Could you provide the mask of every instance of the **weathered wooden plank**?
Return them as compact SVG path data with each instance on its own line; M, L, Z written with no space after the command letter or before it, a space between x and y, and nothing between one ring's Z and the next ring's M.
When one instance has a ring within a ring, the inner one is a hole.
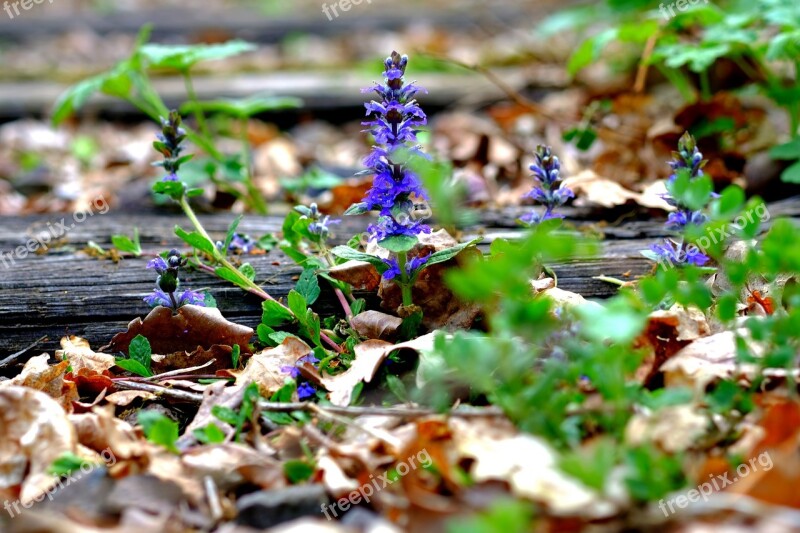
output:
M125 259L119 263L91 258L80 251L90 239L105 247L110 244L110 235L117 233L132 234L134 226L139 228L144 252L151 255L181 244L172 231L175 225L189 226L183 217L177 216L114 214L96 214L70 229L61 247L50 250L48 254L9 259L9 254L42 228L53 227L64 217L67 225L73 224L71 214L0 219L0 356L17 351L43 335L51 337L41 348L50 349L57 345L60 336L69 333L87 337L94 347L104 343L131 319L149 311L142 299L154 286L153 272L145 269L147 258ZM591 298L608 297L616 292L617 287L591 278L602 275L631 279L651 271L652 265L638 253L664 232L661 221L643 220L606 228L601 257L553 265L561 287ZM260 320L260 300L203 272L191 272L182 277L186 286L195 289L208 288L214 296L223 314L232 320L253 326ZM258 273L258 279L274 297L286 297L300 270L278 250L267 254L247 257ZM495 237L519 235L513 221L523 212L519 208L483 213L488 228L465 231L465 237L479 233L485 235L484 249ZM256 236L279 230L282 218L278 216L244 218L240 231ZM232 215L200 217L213 237L222 239ZM800 198L770 205L770 216L800 216ZM366 227L367 219L348 217L339 229L340 241ZM322 313L335 312L338 306L331 291L326 289L315 308Z

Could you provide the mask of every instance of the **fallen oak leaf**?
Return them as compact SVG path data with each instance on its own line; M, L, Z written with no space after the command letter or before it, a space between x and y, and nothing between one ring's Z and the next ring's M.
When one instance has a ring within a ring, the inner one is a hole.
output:
M54 486L58 478L48 473L49 469L53 462L61 455L68 452L75 453L78 441L75 430L70 422L64 409L58 402L44 392L27 387L15 386L0 387L0 427L4 430L0 442L0 489L8 489L21 486L20 499L24 505Z
M218 309L184 304L174 315L171 309L159 306L153 309L143 320L138 317L129 323L127 331L115 335L108 346L100 349L114 352L121 351L127 354L131 342L139 333L148 339L153 353L160 354L172 354L178 352L194 352L198 346L208 350L215 345L231 346L239 344L243 353L247 352L249 342L254 332L251 328L227 321Z
M381 364L392 351L403 349L410 349L418 352L427 349L432 346L434 333L431 333L410 341L398 344L393 344L379 340L369 340L355 346L354 349L355 357L349 369L343 373L332 376L326 374L321 377L320 382L330 393L329 399L335 406L349 406L352 396L353 390L358 383L363 382L369 383L377 372Z
M9 381L0 383L0 387L7 386L23 386L42 391L46 393L57 401L69 413L72 409L72 402L79 399L76 383L65 380L66 373L69 366L69 361L61 361L53 365L48 364L49 357L46 353L31 358L25 364L21 373Z
M83 369L91 370L99 374L101 374L115 365L115 358L109 354L95 352L91 349L88 340L73 335L68 337L63 337L60 342L62 349L55 352L55 357L59 360L68 360L73 374L77 374Z
M399 318L379 311L369 310L361 313L353 317L350 322L352 327L363 337L370 339L379 339L385 341L393 341L403 321Z
M267 349L252 355L242 371L234 371L228 372L236 378L236 385L246 385L250 383L256 383L262 396L268 398L284 386L286 379L289 375L282 369L286 367L294 367L300 358L308 355L314 351L304 342L295 336L288 336L279 346Z

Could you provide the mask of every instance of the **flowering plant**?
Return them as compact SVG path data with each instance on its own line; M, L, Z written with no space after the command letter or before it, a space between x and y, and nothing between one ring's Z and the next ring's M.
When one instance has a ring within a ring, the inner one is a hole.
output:
M568 200L574 197L573 191L568 188L562 186L560 172L560 160L552 153L552 149L548 146L539 145L534 155L534 163L529 167L537 181L534 187L524 198L530 198L546 207L544 213L540 214L533 210L519 219L527 225L533 225L547 220L564 218L564 215L553 213L555 209L563 205Z
M669 205L676 207L675 211L669 214L666 225L668 229L682 233L676 239L666 238L663 244L652 244L650 249L642 252L647 257L663 265L686 265L705 266L711 259L705 254L694 244L687 241L683 234L690 226L699 226L709 221L709 217L704 212L712 199L716 196L712 189L712 183L704 174L702 170L706 162L696 145L695 139L686 131L678 142L678 151L673 152L673 160L668 163L673 171L667 182L668 195L663 196Z

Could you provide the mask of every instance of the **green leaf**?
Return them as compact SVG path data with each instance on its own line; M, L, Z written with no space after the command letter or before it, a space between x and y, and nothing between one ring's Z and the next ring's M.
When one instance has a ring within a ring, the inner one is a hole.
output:
M189 245L212 256L215 254L215 244L198 232L186 232L181 227L176 225L175 230L176 235Z
M221 267L217 267L215 270L215 274L220 278L235 284L241 288L246 288L249 286L242 280L241 276L237 275L233 270L226 266Z
M193 432L194 437L203 444L216 444L224 442L226 435L215 423L212 422L201 428L195 429Z
M139 237L138 228L134 228L134 233L133 240L125 235L112 235L111 240L113 245L120 251L134 254L136 257L140 256L142 252Z
M256 273L254 267L249 263L243 263L238 269L245 277L251 281L255 281Z
M156 181L152 187L152 191L157 194L163 194L168 196L178 202L186 191L186 185L180 181Z
M346 260L354 260L366 262L372 264L380 274L383 274L389 267L382 259L376 256L357 251L352 248L345 246L337 246L330 251L336 256Z
M150 370L152 353L151 346L147 338L140 334L139 334L130 342L129 349L129 357L140 364L149 371Z
M293 320L294 316L291 311L276 301L274 300L266 300L262 302L262 316L261 323L266 326L273 327L280 326Z
M147 44L141 47L140 52L142 57L151 68L169 68L181 71L186 71L199 62L222 59L257 49L256 45L240 40L233 40L220 44L177 45Z
M646 315L631 308L629 304L622 300L614 300L605 306L595 305L582 305L576 308L577 313L582 319L582 330L591 340L600 341L607 339L613 342L622 343L630 342L643 330L647 319Z
M290 483L295 484L303 482L311 478L311 476L315 473L316 469L314 465L309 464L308 462L301 460L288 460L283 464L284 474Z
M219 405L212 405L212 415L221 421L227 424L234 426L238 424L239 420L239 414L231 408L225 406Z
M241 221L244 215L238 215L231 223L228 228L222 251L223 251L226 255L233 238L237 228Z
M309 306L314 304L321 292L315 269L305 269L298 280L295 290L303 296Z
M248 118L264 112L299 108L304 104L301 99L290 97L278 97L266 95L255 95L247 98L239 99L222 98L217 100L200 102L186 102L181 108L181 113L189 113L199 109L209 113L218 113L241 119Z
M378 245L385 249L395 253L402 253L411 250L419 241L415 236L397 235L383 239L378 242Z
M308 307L307 303L302 294L294 290L291 290L288 295L287 300L288 306L295 318L301 321L301 323L305 323Z
M237 369L239 365L240 357L241 353L241 349L240 345L236 344L232 348L232 352L231 356L232 358L232 368Z
M68 475L80 469L83 464L91 464L85 459L71 452L64 452L55 459L48 469L48 473L55 476L63 476Z
M290 337L295 338L299 338L291 333L282 331L277 332L269 333L268 337L276 346L282 344L286 339Z
M797 161L782 172L781 177L781 181L788 183L800 183L800 161Z
M729 186L723 190L719 198L713 207L716 217L723 219L728 219L732 218L738 214L745 202L745 195L743 190L737 186Z
M447 261L455 257L465 249L474 246L483 239L481 237L468 242L459 244L453 247L438 251L430 255L425 263L424 262L423 268L439 263Z
M151 371L147 368L137 361L132 359L127 359L119 358L115 360L115 365L125 370L143 377L149 377L153 375Z
M146 437L151 442L163 446L168 450L174 453L180 453L176 446L179 435L179 427L177 423L160 412L152 411L140 411L138 414L138 422L142 427Z
M783 160L789 160L800 159L800 138L796 138L786 143L774 146L769 151L770 156L774 159Z
M54 106L51 120L53 125L57 126L61 124L78 109L83 106L92 95L100 90L104 81L105 75L100 75L82 81L68 89L59 96Z
M604 31L594 36L587 39L581 43L569 59L567 66L568 74L572 76L598 59L606 46L612 41L617 38L617 30L612 28Z

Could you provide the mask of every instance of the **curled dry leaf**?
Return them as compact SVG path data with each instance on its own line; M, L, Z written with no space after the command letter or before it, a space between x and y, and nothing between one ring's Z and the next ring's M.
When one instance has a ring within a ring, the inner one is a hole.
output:
M42 391L46 393L53 398L69 413L72 409L72 402L79 399L75 383L64 379L69 365L69 361L61 361L53 366L48 364L49 354L43 354L30 358L25 364L21 373L9 381L0 384L0 386L23 386Z
M330 393L329 399L334 405L341 406L349 405L354 387L361 382L370 382L377 372L381 364L392 351L403 349L408 349L419 351L428 349L432 346L434 333L431 333L413 340L395 345L381 340L369 340L354 347L355 357L349 369L343 373L332 376L326 375L321 378L321 383Z
M20 498L23 503L27 503L54 485L56 478L47 472L53 462L62 454L68 452L76 453L77 439L76 433L61 405L46 393L26 387L9 386L0 388L0 426L2 433L0 440L0 489L8 489L21 486Z
M376 291L380 285L381 276L373 265L365 261L349 260L342 264L335 266L328 270L328 274L334 279L348 283L356 290Z
M669 406L653 412L637 413L630 419L626 428L626 439L631 445L636 446L648 443L654 444L663 450L670 453L682 452L691 448L708 431L710 423L709 417L703 414L696 405L688 404Z
M661 366L666 385L676 387L683 386L703 392L709 384L724 379L741 380L749 383L759 375L765 377L767 381L792 379L796 381L800 378L800 369L787 370L783 368L774 368L760 369L758 364L750 363L737 363L736 333L747 342L749 351L755 357L762 357L765 350L763 345L750 339L748 330L741 329L736 331L727 331L696 340L681 350Z
M238 409L242 402L244 391L246 385L238 384L228 387L226 381L218 381L208 385L203 394L203 399L194 418L187 427L177 444L179 448L184 448L194 444L196 440L193 434L196 429L200 429L211 423L217 425L227 437L234 432L233 427L215 417L212 413L213 407L217 405L231 409Z
M127 354L130 343L139 333L147 338L154 354L172 354L178 352L193 352L199 347L209 349L215 345L232 346L238 344L244 353L254 332L251 328L227 321L218 309L188 305L184 305L174 315L171 309L159 306L152 310L144 319L137 318L130 322L127 331L115 335L107 348L113 352L121 351Z
M148 400L154 400L158 398L153 392L128 390L112 393L105 397L105 400L109 403L118 406L127 406L137 399Z
M397 317L373 310L367 310L352 318L350 322L353 328L363 337L370 339L377 339L387 341L394 341L398 330L402 324L402 319Z
M129 423L115 417L113 405L112 406L96 407L89 413L70 415L69 419L76 432L80 444L97 452L108 450L112 453L115 461L121 461L145 456L147 452L146 443Z
M615 505L602 499L599 494L564 474L558 467L558 454L542 439L504 427L498 427L496 420L466 420L453 418L449 422L455 448L460 459L469 458L474 460L470 469L471 479L478 483L493 480L506 481L516 495L545 504L553 514L590 516L594 518L611 515L616 511Z
M173 370L194 368L184 373L185 375L198 374L210 374L220 370L232 368L232 347L227 345L220 345L216 344L207 349L199 347L191 353L183 352L176 352L163 355L152 355L152 371L157 374ZM206 366L209 361L213 363Z
M480 314L480 307L474 304L460 301L445 284L443 279L445 271L471 256L482 253L474 247L467 247L455 257L445 262L432 265L422 271L412 289L413 302L423 309L423 325L430 330L443 329L450 331L458 329L468 329ZM458 242L443 229L429 234L420 234L418 243L409 253L409 258L424 256L456 246ZM402 304L402 295L400 287L391 280L382 280L378 294L382 301L382 307L394 311ZM375 244L367 246L367 252L380 256L385 256Z
M304 342L296 337L287 337L279 346L261 351L251 357L242 371L230 373L236 377L236 385L246 385L252 382L257 383L261 395L268 398L283 386L288 375L282 368L295 366L297 360L311 353L312 349Z
M212 445L195 447L186 451L181 458L184 464L195 477L211 476L215 483L220 489L225 490L238 486L245 482L253 483L265 489L274 489L282 487L285 483L283 469L281 463L250 447L236 443L223 443Z
M77 374L83 369L87 369L95 372L101 374L115 365L115 359L112 355L103 353L97 353L91 349L88 341L82 338L75 336L63 337L60 342L62 349L55 352L56 359L61 360L68 360L73 373Z
M625 205L630 202L646 207L670 210L669 205L659 196L655 194L643 194L625 188L615 181L601 176L590 170L586 170L564 180L564 186L572 189L576 196L575 205L592 205L609 208Z
M639 345L649 346L649 353L645 360L637 371L637 378L641 383L650 384L660 373L660 368L665 361L691 342L710 334L711 329L703 312L696 308L686 308L677 304L667 310L659 310L650 314L645 330L637 341Z

